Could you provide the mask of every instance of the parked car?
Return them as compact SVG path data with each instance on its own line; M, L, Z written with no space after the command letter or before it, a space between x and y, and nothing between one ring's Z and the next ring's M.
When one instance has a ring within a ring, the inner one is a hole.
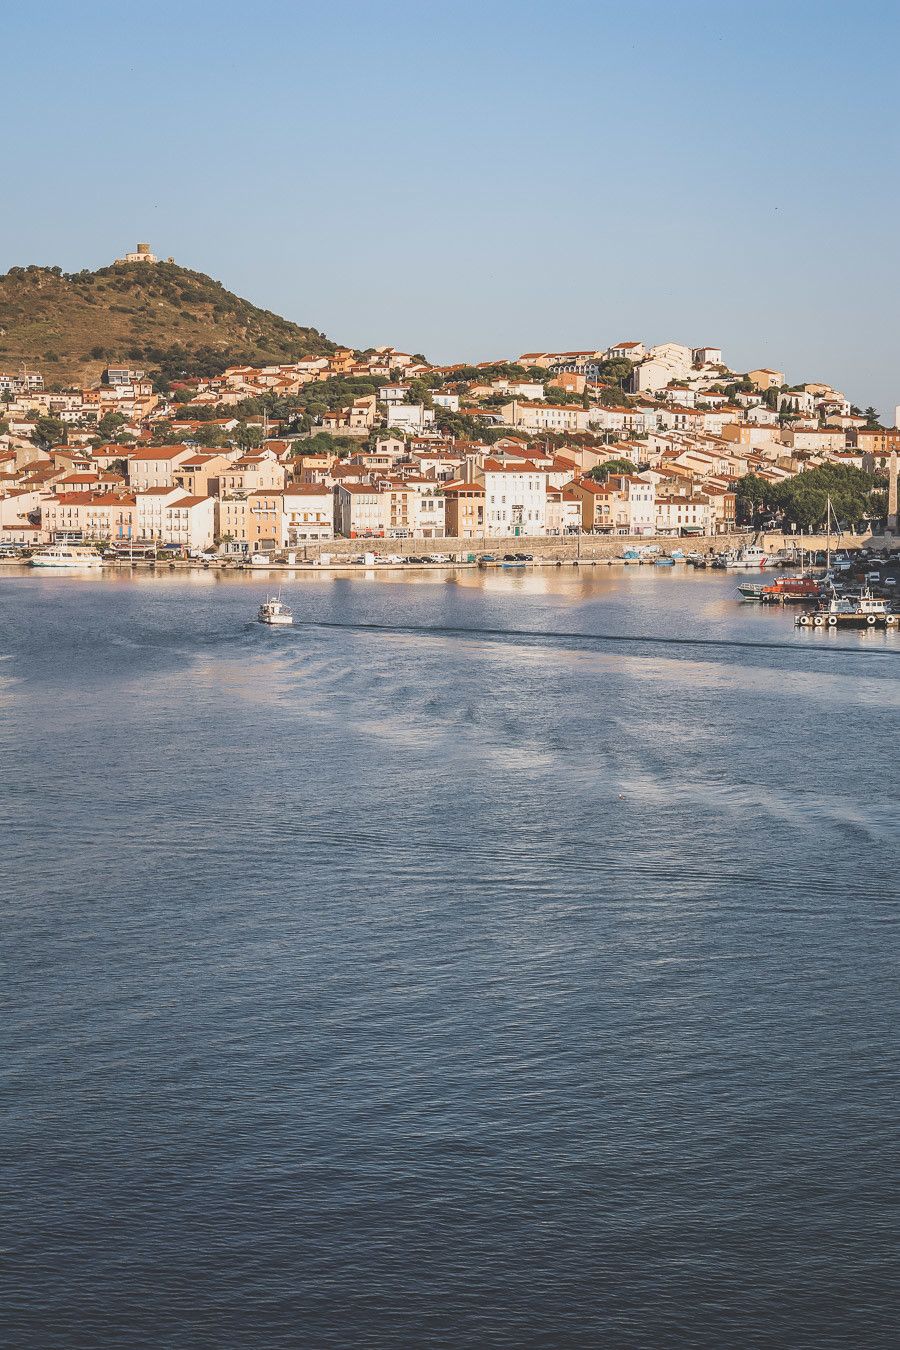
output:
M534 555L527 553L518 553L513 556L519 561L530 562L534 560Z

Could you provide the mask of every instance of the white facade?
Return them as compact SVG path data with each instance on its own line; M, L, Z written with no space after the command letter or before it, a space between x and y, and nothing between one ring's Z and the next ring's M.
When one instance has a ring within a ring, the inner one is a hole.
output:
M326 489L316 484L309 484L286 490L283 495L284 508L282 520L282 544L290 548L299 543L334 538L334 495L331 489Z
M164 508L164 542L178 545L189 550L207 549L212 547L215 533L215 500L211 497L201 497L180 496L175 501Z
M390 404L387 411L387 426L413 431L420 431L434 421L434 410L426 409L423 404Z
M165 513L168 506L185 495L182 489L172 486L135 492L137 530L136 537L140 540L164 542L167 519Z
M486 533L501 535L541 535L546 534L547 473L538 469L530 462L508 466L486 459L483 472L485 496Z

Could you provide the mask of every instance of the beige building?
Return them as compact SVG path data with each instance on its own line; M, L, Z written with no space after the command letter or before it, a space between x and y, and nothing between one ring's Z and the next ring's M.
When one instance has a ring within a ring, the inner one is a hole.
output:
M286 470L271 450L251 452L227 466L220 475L220 494L248 493L259 491L282 491L286 482Z
M196 452L181 444L143 449L129 452L126 458L129 487L134 492L141 492L153 487L174 487L176 470L184 463L195 456Z
M284 494L273 490L260 490L247 494L246 538L251 552L272 552L281 547L283 534Z
M174 483L189 495L202 497L218 495L220 476L230 467L231 461L226 455L211 453L195 453L191 458L179 465L174 474Z
M473 538L482 537L485 532L485 493L483 483L454 481L444 485L445 503L445 535L463 538Z
M249 548L248 525L248 504L245 496L230 496L218 498L216 514L216 537L225 546L227 551L242 552Z
M747 378L758 390L763 391L775 387L781 387L785 382L785 372L764 368L748 371Z
M52 540L62 534L76 535L84 539L109 541L115 543L136 537L136 501L134 496L99 493L74 493L48 499L43 506L43 527Z

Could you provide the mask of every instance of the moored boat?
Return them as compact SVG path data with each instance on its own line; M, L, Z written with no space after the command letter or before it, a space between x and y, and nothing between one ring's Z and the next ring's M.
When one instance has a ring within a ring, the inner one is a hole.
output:
M767 561L767 552L757 544L749 544L737 550L730 550L715 560L714 566L725 569L743 569L764 568Z
M839 596L835 591L814 610L801 613L795 621L795 625L833 628L844 627L894 627L900 624L900 615L892 611L887 601L876 597L867 589L856 595Z
M76 545L60 544L48 547L33 554L30 559L30 565L34 567L77 569L98 568L103 565L103 557L92 549Z

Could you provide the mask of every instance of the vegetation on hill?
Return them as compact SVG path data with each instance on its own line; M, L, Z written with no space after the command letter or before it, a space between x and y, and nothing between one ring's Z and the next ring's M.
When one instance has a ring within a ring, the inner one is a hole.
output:
M17 369L22 362L43 372L47 386L94 382L107 364L125 363L160 372L165 381L184 373L214 375L233 364L263 364L329 354L335 346L316 329L302 327L242 299L205 274L170 263L117 265L65 275L59 267L14 267L0 277L0 369Z

